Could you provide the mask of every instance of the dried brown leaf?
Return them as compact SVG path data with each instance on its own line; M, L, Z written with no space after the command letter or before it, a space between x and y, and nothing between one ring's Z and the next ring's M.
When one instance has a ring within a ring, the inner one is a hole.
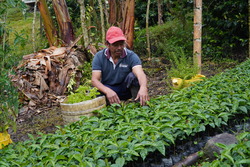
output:
M66 47L59 47L61 48L56 48L51 55L52 56L58 56L66 53Z

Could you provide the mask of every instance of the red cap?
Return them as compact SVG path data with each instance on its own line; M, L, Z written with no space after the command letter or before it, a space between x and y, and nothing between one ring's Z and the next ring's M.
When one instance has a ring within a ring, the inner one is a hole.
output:
M124 35L122 30L118 27L113 26L109 28L106 34L106 40L111 44L115 42L123 40L124 41L126 41L126 37Z

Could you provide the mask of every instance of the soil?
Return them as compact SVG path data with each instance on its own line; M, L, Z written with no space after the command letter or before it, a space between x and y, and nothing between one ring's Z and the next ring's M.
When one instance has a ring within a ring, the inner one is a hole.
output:
M36 136L38 135L38 132L45 133L53 133L57 130L57 126L63 126L64 124L61 114L60 107L58 106L51 106L49 107L45 105L40 107L40 109L35 111L31 111L24 114L19 114L17 121L17 130L14 134L13 130L9 132L13 141L14 142L23 141L29 139L29 134ZM171 93L172 91L171 85L167 75L166 69L169 68L169 64L167 60L158 58L156 58L149 60L143 60L143 64L144 70L148 78L148 84L150 99L160 95L165 95ZM236 63L229 62L221 63L216 62L204 61L202 68L202 74L206 76L206 77L210 77L227 69L235 67Z

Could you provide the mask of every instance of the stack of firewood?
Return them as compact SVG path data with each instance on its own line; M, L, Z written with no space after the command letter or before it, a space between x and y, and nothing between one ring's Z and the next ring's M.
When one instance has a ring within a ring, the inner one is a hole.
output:
M57 105L65 98L65 94L67 90L67 86L71 78L74 77L77 86L80 84L80 79L83 73L77 68L82 64L88 59L88 55L85 54L87 53L82 51L78 48L66 47L55 48L57 47L49 47L51 48L41 50L35 53L23 56L23 59L19 65L15 68L16 74L12 76L12 81L21 93L23 95L21 99L26 109L22 110L35 109L45 105L49 107Z

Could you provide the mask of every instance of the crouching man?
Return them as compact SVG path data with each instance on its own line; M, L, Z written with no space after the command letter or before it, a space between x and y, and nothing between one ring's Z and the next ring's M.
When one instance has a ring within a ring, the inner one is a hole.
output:
M112 26L108 30L106 34L106 48L98 52L94 57L92 64L92 85L105 95L107 99L110 104L116 103L120 103L122 100L126 100L132 98L136 101L139 101L141 105L145 105L149 98L147 86L147 79L145 74L142 68L142 64L140 59L137 54L130 50L126 48L126 39L121 29L117 27Z

